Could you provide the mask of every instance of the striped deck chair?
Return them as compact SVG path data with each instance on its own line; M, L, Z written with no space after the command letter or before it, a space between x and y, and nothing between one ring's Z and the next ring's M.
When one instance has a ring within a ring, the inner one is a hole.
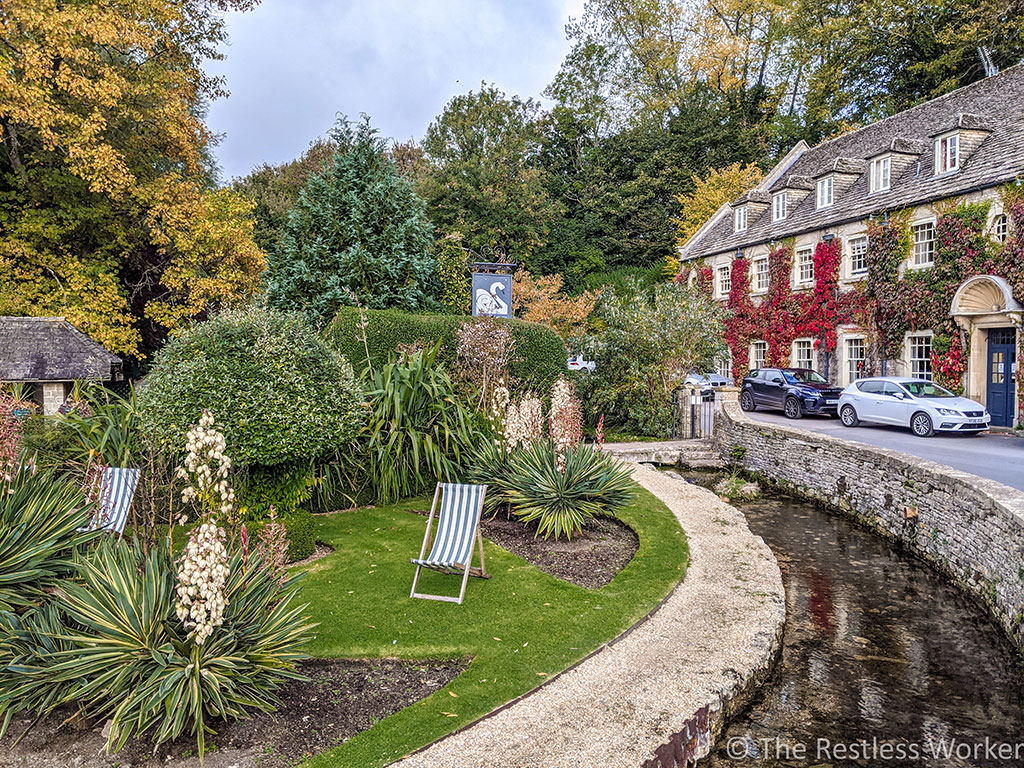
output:
M123 532L139 478L140 469L106 467L103 471L97 512L87 529L92 530L99 528L121 536Z
M410 597L462 603L469 575L489 579L484 562L483 540L479 529L479 525L487 486L444 483L438 483L436 489L419 558L411 558L410 562L417 567ZM460 595L455 597L417 593L416 588L422 567L452 574L463 573ZM440 495L441 502L436 535L432 540L431 530ZM475 546L479 547L480 567L472 567L471 563ZM425 556L429 547L430 554Z

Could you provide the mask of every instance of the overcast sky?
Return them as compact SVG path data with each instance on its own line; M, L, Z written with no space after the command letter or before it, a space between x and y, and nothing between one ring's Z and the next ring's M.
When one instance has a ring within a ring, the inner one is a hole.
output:
M265 162L275 164L296 158L314 138L327 133L339 112L354 117L365 112L384 136L400 140L421 139L427 126L452 96L478 87L481 81L492 82L508 93L537 97L552 79L569 47L563 30L569 16L580 16L583 0L264 0L254 11L228 17L229 45L225 48L226 60L209 64L211 72L225 76L230 97L213 103L208 119L211 129L225 136L216 151L224 182Z

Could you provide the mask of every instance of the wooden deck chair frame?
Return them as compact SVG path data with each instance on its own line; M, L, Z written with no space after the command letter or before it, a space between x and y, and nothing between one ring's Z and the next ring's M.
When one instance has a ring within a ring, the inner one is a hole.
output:
M410 597L463 604L469 575L485 579L491 579L485 568L483 540L480 528L484 500L488 486L484 485L475 514L476 520L475 543L470 551L469 562L448 567L438 567L422 564L432 545L432 533L433 523L444 484L438 482L436 486L431 509L428 519L425 535L418 560L410 557L410 562L416 565L415 573ZM459 597L418 593L416 589L421 570L424 567L448 574L458 574L461 569L463 576ZM478 550L480 563L479 567L472 566L473 552ZM440 525L440 517L438 513L438 525Z

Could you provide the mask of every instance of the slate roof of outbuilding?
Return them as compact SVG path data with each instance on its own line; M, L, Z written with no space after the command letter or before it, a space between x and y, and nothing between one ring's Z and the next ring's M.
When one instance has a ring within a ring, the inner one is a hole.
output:
M771 194L785 189L790 176L815 178L834 171L860 173L849 188L836 194L835 205L816 211L814 193L806 196L781 222L771 222L771 210L749 219L747 230L734 234L732 217L723 215L682 247L681 255L684 260L748 247L865 218L873 214L931 202L1006 183L1024 175L1024 63L903 112L807 149L766 188ZM955 173L933 176L933 136L958 129L991 131ZM917 154L917 158L897 175L895 167L889 190L869 195L867 161L888 152Z
M0 316L0 381L66 381L78 379L92 379L107 380L120 377L122 361L61 317L22 317Z

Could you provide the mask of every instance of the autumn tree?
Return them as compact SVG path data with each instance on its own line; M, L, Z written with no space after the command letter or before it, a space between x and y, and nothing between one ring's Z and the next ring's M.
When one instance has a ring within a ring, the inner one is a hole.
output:
M757 185L763 177L763 172L758 166L735 163L723 168L712 169L703 176L693 176L693 192L677 196L677 200L681 208L681 213L676 222L678 226L678 245L685 243L721 206L734 200Z
M585 291L573 298L562 294L563 278L557 274L534 277L524 268L515 273L513 281L513 308L522 319L551 326L563 339L582 336L586 330L587 322L599 298L599 292Z
M338 149L329 168L311 178L290 211L279 244L269 253L266 295L270 306L285 310L301 310L321 325L330 320L341 306L358 302L374 309L395 308L414 310L430 306L436 299L436 262L431 253L432 229L422 200L415 194L411 181L401 174L378 134L365 117L356 124L342 118L331 135Z
M255 293L264 256L251 242L250 208L232 195L210 190L215 174L209 160L213 137L203 121L206 104L225 94L220 81L203 73L203 61L219 58L218 47L225 38L223 12L251 8L254 0L115 0L101 4L59 3L49 0L7 0L0 5L0 225L0 314L62 314L116 353L144 356L179 322Z
M531 253L546 241L551 224L558 214L559 206L547 193L537 159L540 137L537 121L541 109L535 100L507 96L496 87L482 84L480 90L454 97L428 128L422 144L426 159L416 187L427 203L430 215L439 233L461 232L466 246L474 250L487 246L503 246L518 259L529 263Z

